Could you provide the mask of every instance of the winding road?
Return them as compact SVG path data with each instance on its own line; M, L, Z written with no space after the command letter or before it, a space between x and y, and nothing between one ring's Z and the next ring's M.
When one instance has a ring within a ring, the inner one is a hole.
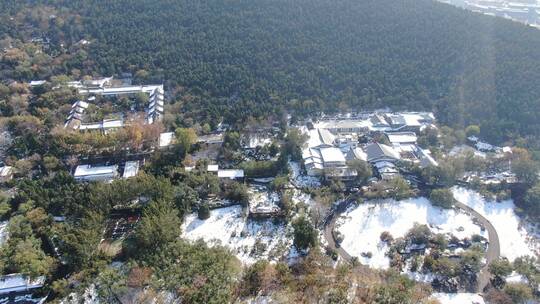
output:
M482 293L489 282L491 277L489 270L489 264L499 258L500 254L500 245L498 235L493 225L482 215L470 207L460 202L456 201L454 206L465 211L475 217L478 221L488 232L488 240L489 242L487 250L485 254L486 263L482 269L481 269L477 279L477 292ZM329 247L336 251L342 259L350 263L353 258L349 253L340 246L336 246L336 244L333 233L337 218L355 201L350 199L344 201L340 204L331 210L324 223L324 228L323 233Z

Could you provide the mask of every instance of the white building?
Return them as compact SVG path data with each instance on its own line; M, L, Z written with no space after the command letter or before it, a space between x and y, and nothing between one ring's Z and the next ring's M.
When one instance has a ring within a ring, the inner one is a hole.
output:
M146 123L151 124L162 119L164 112L164 85L147 85L131 86L109 87L112 83L112 77L83 81L70 82L66 85L78 89L79 94L84 95L89 95L87 101L96 100L93 95L112 96L131 95L140 93L149 94L148 106L146 108ZM82 124L84 112L88 106L88 103L80 101L73 105L72 110L66 121L65 126L81 130L91 130L100 129L104 130L123 127L125 123L121 120L114 120L95 123L90 123Z
M6 182L12 179L13 177L13 167L9 166L2 166L4 167L0 167L0 182Z
M166 132L160 134L159 143L159 147L161 147L161 148L169 146L173 144L175 140L175 133L173 132Z
M240 180L244 178L244 170L240 169L220 169L222 170L218 170L217 173L218 178L228 179L235 180Z
M126 179L131 177L135 177L138 174L139 170L139 162L137 161L127 161L125 164L124 171L122 177L122 178Z
M85 165L78 165L74 173L75 179L79 181L111 181L118 176L118 166L114 165L110 166L97 166L93 167L87 164Z
M0 276L0 294L5 294L13 292L19 292L28 291L39 288L43 287L45 281L45 277L41 276L33 280L26 276L21 274L12 274L8 275Z

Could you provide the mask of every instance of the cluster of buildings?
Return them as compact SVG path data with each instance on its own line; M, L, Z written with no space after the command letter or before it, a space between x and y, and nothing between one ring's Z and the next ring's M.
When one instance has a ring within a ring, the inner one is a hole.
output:
M399 174L398 163L403 161L413 163L422 167L439 165L431 156L430 152L421 148L417 144L417 132L434 125L435 118L432 113L418 112L408 112L404 113L366 113L341 117L326 118L301 129L308 137L308 141L302 152L303 162L309 176L336 177L344 181L354 180L358 174L350 165L351 161L358 160L367 162L373 166L381 179L390 179Z
M510 1L504 0L440 0L443 2L454 5L476 12L488 15L496 16L505 18L537 27L540 27L540 4L535 0L514 0Z
M67 85L71 87L76 88L81 95L87 96L86 101L78 101L74 103L65 123L65 127L80 130L101 130L105 132L109 130L123 127L125 123L123 118L105 120L98 122L86 122L84 116L90 103L95 100L97 95L104 96L126 96L138 94L149 94L148 103L145 108L145 123L151 124L162 119L164 112L164 90L163 85L129 85L113 86L113 77L81 81L68 82Z
M125 179L136 176L139 171L139 161L126 161L123 166L113 165L94 166L89 164L85 164L79 165L75 168L73 175L76 180L81 182L102 181L109 182L115 179L120 178L125 178Z

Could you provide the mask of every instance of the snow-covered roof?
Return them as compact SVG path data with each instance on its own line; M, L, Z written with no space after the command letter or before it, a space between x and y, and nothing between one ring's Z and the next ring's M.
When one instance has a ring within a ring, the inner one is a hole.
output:
M417 135L413 132L394 132L392 133L386 133L386 134L391 144L398 143L416 143L417 139Z
M396 160L400 160L400 156L392 147L382 144L378 143L374 143L369 145L366 147L367 158L370 162L378 159L379 158L388 158Z
M13 167L9 166L2 166L4 167L0 167L0 177L7 177L13 173Z
M102 124L100 123L91 123L89 124L82 124L79 126L79 130L91 130L100 129L102 128Z
M388 123L383 116L377 113L373 115L370 120L374 126L388 126Z
M105 129L116 128L120 128L124 126L123 120L119 120L121 119L117 120L104 120L102 124L102 128Z
M347 161L346 160L341 150L337 148L333 147L329 148L324 148L320 149L320 152L324 163L335 162L341 162L345 163Z
M359 147L353 148L355 147L351 147L347 154L347 158L351 160L353 159L364 160L362 161L367 161L367 155L364 151L364 150Z
M163 90L163 85L141 85L137 86L124 86L120 87L98 88L80 88L79 91L80 94L90 94L111 95L134 94L137 93L151 93L156 90L159 89Z
M129 161L125 163L125 166L122 178L126 178L133 177L137 175L139 170L139 162L137 161Z
M324 129L361 129L368 128L371 124L370 122L366 120L354 119L347 119L345 120L329 120L323 121L318 124L317 123L317 127Z
M307 134L308 134L309 138L307 144L308 148L328 147L333 145L335 138L335 137L331 132L326 129L311 129L313 130L309 130Z
M28 277L21 274L12 274L8 275L0 276L0 294L3 294L11 292L24 291L29 289L33 289L42 287L45 281L45 277L41 276L33 280Z
M220 170L217 172L219 178L224 178L235 179L244 178L244 170L240 169L227 169L225 170Z
M380 161L375 163L374 162L374 166L378 169L387 168L396 168L396 167L393 163L386 161Z
M171 145L174 140L175 136L175 133L173 132L166 132L160 134L159 142L159 146L161 147L165 147Z
M420 167L425 168L423 167L434 166L438 166L438 162L431 156L429 151L427 150L422 149L418 149L418 152L420 160Z
M35 81L30 81L30 86L39 86L44 84L47 82L44 80L33 80Z
M85 164L87 165L81 165L77 166L77 167L74 174L75 177L80 177L98 175L109 175L113 176L116 175L117 171L117 167L116 165L106 166L98 166L92 167L91 165Z

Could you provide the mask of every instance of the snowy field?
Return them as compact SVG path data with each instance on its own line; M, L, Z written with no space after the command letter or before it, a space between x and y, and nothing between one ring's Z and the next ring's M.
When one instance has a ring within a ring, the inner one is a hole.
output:
M202 239L210 245L220 244L227 247L245 264L251 264L260 259L278 260L283 256L289 254L290 247L292 246L292 239L288 237L287 229L285 225L281 223L277 224L272 220L251 220L244 217L240 206L233 206L231 207L223 208L212 210L210 217L206 220L199 220L196 214L191 214L186 217L182 226L182 236L187 239L193 240Z
M526 255L531 256L537 256L540 252L540 248L538 240L533 234L525 230L525 225L520 225L520 218L514 212L515 205L512 200L508 200L500 202L488 202L475 191L457 187L453 189L454 197L459 201L471 207L484 216L490 221L497 231L499 238L501 250L501 255L512 261L518 257Z
M479 226L474 224L470 216L459 211L442 209L434 206L425 198L415 198L398 202L393 200L386 200L380 203L367 202L349 210L337 221L336 228L345 237L341 245L348 253L359 258L360 262L374 268L385 269L389 267L389 260L385 255L389 248L384 242L380 241L381 232L388 231L395 238L404 236L415 224L427 224L434 233L450 233L461 239L477 234L484 235ZM372 258L361 257L361 253L372 252Z
M483 298L479 294L471 293L433 293L432 298L436 299L442 304L484 304L485 302Z

